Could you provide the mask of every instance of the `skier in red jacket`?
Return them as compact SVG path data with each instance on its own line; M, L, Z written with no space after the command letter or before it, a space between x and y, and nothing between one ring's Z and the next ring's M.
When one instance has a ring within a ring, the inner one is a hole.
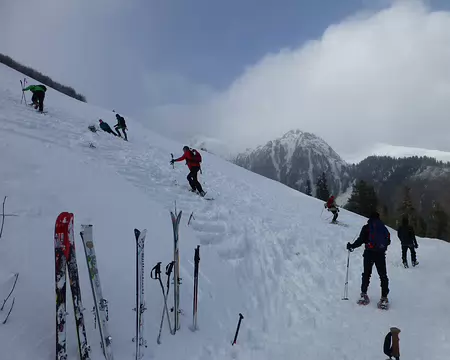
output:
M325 208L327 208L327 210L332 212L333 214L332 224L337 222L337 220L339 210L337 206L335 200L335 198L332 194L328 200L326 204L324 204Z
M202 160L200 153L197 150L189 148L188 146L183 146L183 152L184 152L182 156L176 159L173 159L169 162L173 165L175 161L176 162L185 160L190 172L187 177L187 179L192 189L191 191L195 192L197 191L202 197L206 194L203 190L202 187L197 178L197 174L201 169L200 164Z

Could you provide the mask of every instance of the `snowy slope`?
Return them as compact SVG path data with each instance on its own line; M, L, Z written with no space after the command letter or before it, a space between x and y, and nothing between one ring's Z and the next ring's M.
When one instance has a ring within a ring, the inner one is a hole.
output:
M396 158L400 158L416 156L425 156L437 159L437 160L445 162L450 162L450 152L446 152L438 150L427 149L411 147L397 146L386 144L376 144L370 151L359 153L361 154L353 154L343 157L350 163L358 163L363 160L369 156L375 155L380 156L388 156Z
M110 304L110 321L115 359L131 359L133 355L134 297L134 227L149 229L146 247L146 300L145 327L148 346L145 359L199 360L242 359L318 359L383 359L382 344L385 333L394 325L401 328L401 350L403 359L446 359L450 350L449 288L450 284L449 245L439 241L420 239L419 268L406 270L400 267L400 249L397 238L388 254L388 268L391 284L391 311L381 312L373 305L362 309L356 305L362 264L361 249L352 254L350 269L350 301L341 301L345 275L346 255L345 244L354 238L365 219L342 210L339 217L350 227L329 225L321 202L206 153L201 180L214 201L207 201L187 191L185 166L178 162L174 169L169 165L170 153L179 154L183 146L148 131L136 121L127 118L130 143L103 134L88 133L87 126L101 118L113 125L113 113L68 98L51 90L47 92L46 105L49 115L40 115L20 104L19 73L0 65L0 196L7 195L6 212L20 215L7 218L0 244L0 300L8 294L14 272L20 272L14 310L7 324L0 326L0 348L10 359L25 360L53 359L55 350L55 314L53 236L54 221L61 211L74 211L77 234L82 223L93 223L102 288ZM169 334L165 325L161 345L156 344L163 301L159 284L149 278L150 269L158 262L169 263L172 255L172 232L169 211L175 205L184 213L180 230L181 284L181 331L174 336ZM76 241L88 335L95 360L102 358L98 334L91 315L92 300L80 239L78 235ZM199 331L191 332L193 253L197 244L201 244L199 288ZM69 304L69 359L77 359L72 310ZM237 346L231 346L239 311L245 316ZM379 294L378 279L374 275L369 294L375 301ZM187 221L192 211L196 217L188 228ZM96 145L95 149L88 147L90 141Z

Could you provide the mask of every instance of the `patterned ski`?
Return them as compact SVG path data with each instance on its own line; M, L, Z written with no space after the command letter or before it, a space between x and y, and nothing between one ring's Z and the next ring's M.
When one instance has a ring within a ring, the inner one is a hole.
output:
M108 326L108 301L103 297L100 279L97 265L97 261L93 239L93 225L82 225L82 230L80 234L84 247L88 269L89 269L90 281L95 306L94 307L95 315L98 322L98 326L100 334L102 350L106 360L113 360L113 356L111 342L111 338Z
M174 240L174 320L175 318L174 325L174 332L180 329L179 317L180 311L179 307L180 299L180 288L181 280L180 276L179 253L178 243L179 237L179 226L182 214L182 210L176 215L170 211L173 228Z
M72 213L62 212L57 219L55 229L55 252L56 272L55 276L56 284L56 296L57 308L56 323L57 327L56 334L56 360L67 360L66 345L66 333L65 329L66 319L66 266L67 266L72 297L76 326L79 352L81 360L89 360L89 353L90 349L87 340L86 332L84 323L83 310L76 257L73 227L74 217Z
M67 223L68 219L66 213L61 213L56 220L54 240L55 256L55 281L56 303L56 360L67 360L66 343L66 261L68 252L67 233Z
M144 282L144 248L147 229L140 231L136 229L134 230L136 242L136 309L135 307L136 315L136 334L134 340L136 343L136 350L135 359L140 360L144 356L143 347L147 347L147 343L143 336L144 328L144 318L143 314L146 309L145 305Z

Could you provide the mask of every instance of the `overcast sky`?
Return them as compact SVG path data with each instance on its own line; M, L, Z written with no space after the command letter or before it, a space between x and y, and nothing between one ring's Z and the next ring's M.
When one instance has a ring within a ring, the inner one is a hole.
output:
M204 135L220 140L237 150L261 144L293 128L317 133L344 156L358 152L378 142L450 151L450 0L413 1L365 0L161 0L0 0L0 51L43 72L87 96L88 101L138 118L156 130L184 140L194 135Z

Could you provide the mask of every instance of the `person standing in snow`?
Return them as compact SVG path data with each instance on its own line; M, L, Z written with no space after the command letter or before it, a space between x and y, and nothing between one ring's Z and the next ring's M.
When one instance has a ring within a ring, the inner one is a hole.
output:
M108 123L104 122L101 118L99 121L99 125L102 130L108 133L112 134L117 137L118 136L111 128Z
M114 127L119 137L122 137L120 131L118 130L122 130L124 135L124 140L127 141L127 136L126 132L127 128L126 123L124 118L118 114L116 114L117 123Z
M327 210L332 212L333 214L332 224L337 222L338 214L339 210L335 201L335 197L332 195L324 205L325 208L327 208Z
M197 191L202 197L206 194L203 190L201 185L197 179L198 173L201 169L200 164L202 160L200 153L197 150L189 148L188 146L183 146L183 152L184 152L182 156L176 159L172 159L169 164L173 165L175 161L176 162L185 160L190 172L187 177L187 179L191 187L191 191L195 192Z
M23 89L23 91L31 91L33 95L31 100L34 107L36 110L39 106L39 112L43 112L43 105L47 88L43 85L31 85Z
M353 244L347 243L347 250L352 251L365 243L365 250L363 254L363 268L360 299L357 304L366 305L370 302L367 292L369 285L373 266L375 263L381 284L381 298L378 303L378 307L384 309L388 309L389 280L388 280L386 264L386 254L387 248L390 244L390 234L383 222L381 221L377 212L374 212L370 217L367 222L362 228L359 237Z
M419 247L415 235L413 227L409 225L408 217L404 217L402 220L402 225L398 228L397 235L401 242L402 250L402 259L404 267L408 269L407 254L408 248L411 253L411 259L413 268L419 264L416 257L416 253L415 249Z

